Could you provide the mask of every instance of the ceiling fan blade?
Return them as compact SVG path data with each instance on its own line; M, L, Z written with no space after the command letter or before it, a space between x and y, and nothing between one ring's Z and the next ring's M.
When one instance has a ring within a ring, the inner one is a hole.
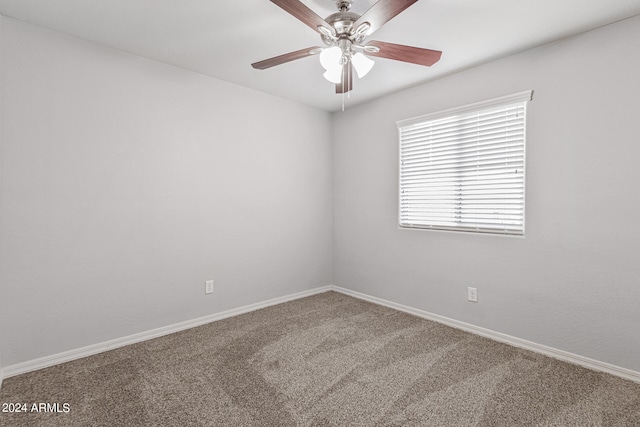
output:
M350 62L343 65L342 77L342 81L336 84L336 93L339 94L346 93L352 90L353 86L353 70Z
M319 25L328 29L331 33L335 30L323 19L304 4L298 0L270 0L275 4L295 17L299 20L313 29L313 30L322 34L318 29Z
M365 33L365 35L369 35L377 30L387 22L419 0L379 0L356 21L353 27L357 29L360 25L366 22L370 24L369 28Z
M378 41L371 41L365 46L377 46L380 50L376 52L365 51L366 55L412 63L425 66L430 66L434 64L440 59L442 52L434 50L396 44Z
M291 61L318 54L323 50L319 47L311 47L309 48L303 49L278 56L261 61L251 64L253 68L262 70Z

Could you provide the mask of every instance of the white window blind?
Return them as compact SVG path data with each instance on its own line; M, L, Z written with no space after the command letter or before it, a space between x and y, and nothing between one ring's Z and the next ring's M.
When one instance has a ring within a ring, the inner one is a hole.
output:
M532 97L532 90L516 94L416 118L397 122L399 133L400 166L399 223L401 227L518 235L524 235L525 191L525 158L526 112L527 103Z

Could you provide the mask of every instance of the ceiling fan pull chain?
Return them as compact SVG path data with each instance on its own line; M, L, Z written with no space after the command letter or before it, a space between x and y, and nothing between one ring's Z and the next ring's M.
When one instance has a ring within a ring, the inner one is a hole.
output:
M341 92L342 106L342 110L344 113L345 109L345 85L346 75L345 68L346 67L342 66L341 77L341 82L342 88Z
M352 89L352 83L351 85L352 79L352 66L350 62L349 65L347 69L347 72L349 76L349 80L351 87L348 88L351 89ZM351 91L350 89L347 93L347 98L350 99L350 95Z

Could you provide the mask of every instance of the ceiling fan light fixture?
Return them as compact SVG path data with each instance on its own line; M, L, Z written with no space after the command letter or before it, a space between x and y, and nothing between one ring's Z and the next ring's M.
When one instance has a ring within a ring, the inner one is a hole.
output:
M359 78L366 76L373 67L375 62L369 58L367 58L363 53L358 52L350 59L353 65Z
M342 68L340 62L342 55L342 50L336 46L326 48L320 53L319 60L324 69L328 71L332 71L336 69L340 70Z
M336 68L327 70L323 75L324 78L330 82L333 83L337 84L341 82L342 78L342 70L341 66Z

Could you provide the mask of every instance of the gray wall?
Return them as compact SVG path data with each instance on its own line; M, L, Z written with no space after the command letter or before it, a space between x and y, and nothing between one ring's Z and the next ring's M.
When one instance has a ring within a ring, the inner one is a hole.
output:
M640 115L640 16L590 32L490 63L334 115L334 284L347 288L640 372L640 341L638 337L640 289L639 169L640 149L638 122ZM536 90L528 112L526 211L526 238L397 229L397 133L394 121L529 89ZM478 287L479 302L475 304L466 301L466 286Z
M332 234L331 119L329 113L138 57L2 18L1 49L2 60L1 231L0 287L2 291L0 321L3 330L2 363L6 366L265 300L331 284L331 244ZM208 279L216 280L215 294L204 296L204 283Z

